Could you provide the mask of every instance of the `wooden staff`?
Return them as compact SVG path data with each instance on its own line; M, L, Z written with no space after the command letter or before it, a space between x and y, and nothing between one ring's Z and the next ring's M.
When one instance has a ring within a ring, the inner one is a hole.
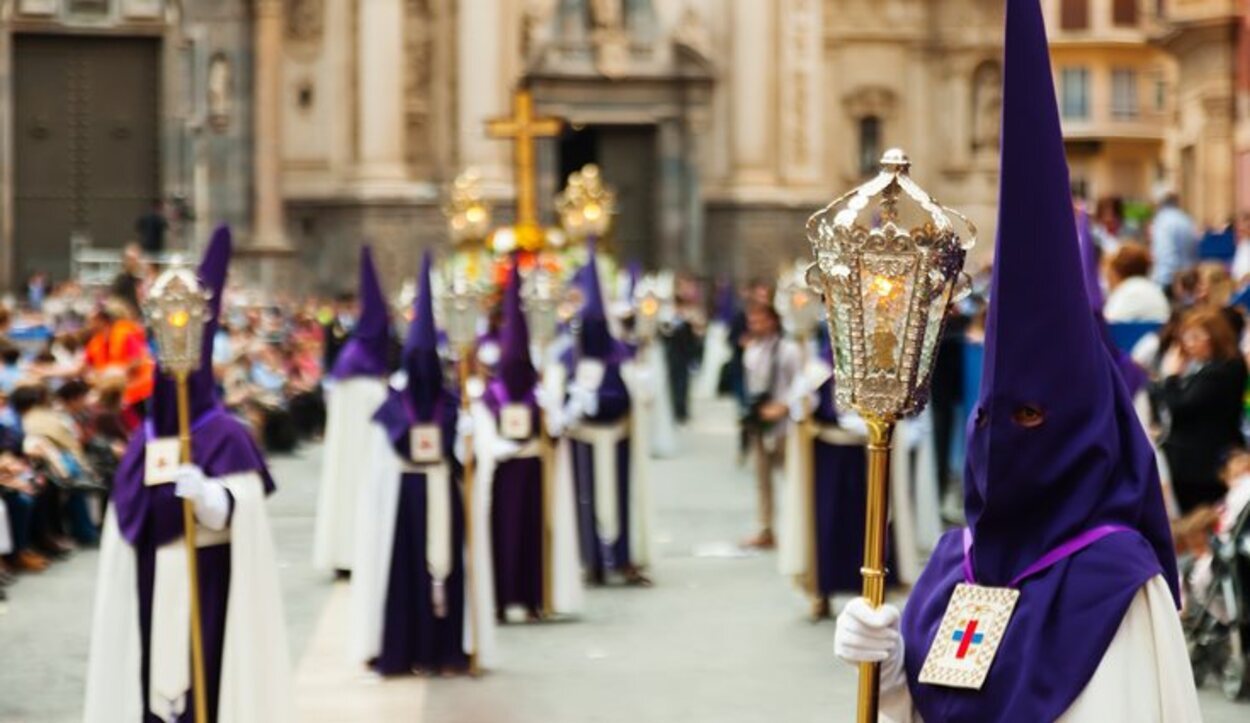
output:
M471 434L465 436L464 445L462 504L464 519L465 553L465 571L472 640L472 646L469 652L469 673L476 678L480 673L479 663L480 635L479 613L476 596L477 586L476 573L474 565L474 521L473 506L475 483L475 462L473 453L472 438ZM472 345L465 344L458 364L461 407L461 414L470 414L468 383L471 373L471 361Z
M205 723L209 722L203 643L196 535L197 527L193 500L183 499L184 542L187 554L189 585L190 589L191 619L190 623L194 706L196 720ZM188 385L186 371L177 371L175 376L181 464L191 464L192 456Z

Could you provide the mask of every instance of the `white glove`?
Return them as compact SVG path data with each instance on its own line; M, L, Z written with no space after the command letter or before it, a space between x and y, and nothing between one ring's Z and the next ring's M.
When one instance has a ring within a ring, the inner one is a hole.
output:
M599 398L595 391L576 385L572 385L569 389L570 406L576 405L575 409L580 413L576 416L593 416L598 412Z
M803 420L810 415L811 411L815 406L811 396L807 395L794 395L789 401L789 414L792 420L798 422Z
M558 438L563 434L567 425L571 422L576 420L576 417L569 416L569 412L568 408L557 405L551 409L545 409L543 413L543 422L548 436L552 438Z
M505 438L501 436L497 436L493 441L491 448L492 454L497 461L503 461L511 458L521 449L521 445L516 441Z
M897 688L906 682L904 667L904 642L899 630L900 616L898 608L888 604L874 610L863 597L852 600L837 618L834 645L834 650L837 657L851 664L868 663L880 663L880 685L883 693Z
M535 400L539 408L545 413L560 409L560 399L546 386L540 385L535 388Z
M206 477L202 469L192 464L184 464L177 469L174 476L175 486L175 496L193 502L195 516L201 525L210 530L219 531L226 529L230 513L230 498L224 486L220 481Z
M469 447L467 443L474 431L474 421L472 415L462 410L457 418L456 429L456 438L453 445L453 454L456 460L463 464L468 457Z

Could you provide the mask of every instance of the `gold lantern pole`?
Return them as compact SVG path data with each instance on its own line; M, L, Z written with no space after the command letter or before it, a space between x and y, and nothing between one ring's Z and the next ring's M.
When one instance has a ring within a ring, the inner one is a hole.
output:
M965 216L935 201L910 178L910 161L901 150L891 149L882 157L879 175L813 214L806 227L816 260L807 273L809 284L823 291L834 352L838 406L857 409L869 428L863 595L874 608L885 603L885 539L887 534L890 451L896 421L919 413L927 403L932 371L948 307L969 290L969 279L962 271L968 250L975 244L976 229ZM860 665L857 722L876 723L879 705L879 663L865 663ZM967 228L966 238L961 238L950 217L954 216Z
M460 398L460 414L470 414L469 383L472 373L472 357L480 306L480 298L462 276L454 277L442 299L445 312L449 341L459 354L457 367ZM474 515L475 483L475 464L472 435L465 435L464 449L462 495L465 547L465 569L470 627L473 642L469 655L469 671L472 676L479 676L480 629L477 596L478 582L476 578L474 537L477 524L486 524Z
M175 378L180 462L184 464L192 463L192 454L189 411L188 375L200 367L204 326L210 315L207 305L209 294L201 286L194 273L182 265L175 265L158 276L146 301L144 310L156 339L160 367ZM208 721L207 695L198 568L197 527L192 500L184 499L182 503L185 545L190 593L190 625L193 703L197 721Z
M553 277L540 265L534 265L522 288L524 309L531 338L539 350L540 368L540 378L545 377L547 347L555 334L557 303ZM551 617L554 613L553 572L554 530L554 445L540 411L539 430L542 477L543 524L542 537L543 575L543 617Z

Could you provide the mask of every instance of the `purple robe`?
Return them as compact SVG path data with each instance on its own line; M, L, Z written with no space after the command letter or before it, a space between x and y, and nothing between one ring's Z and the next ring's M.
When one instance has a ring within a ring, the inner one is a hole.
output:
M510 605L520 605L533 615L543 610L543 556L544 506L542 461L539 457L499 460L493 474L490 518L497 616L502 616ZM515 440L523 444L538 437L539 408L532 392L521 398L513 398L502 382L490 383L483 397L484 403L498 421L503 406L514 402L528 404L535 425L529 440Z
M145 711L149 693L149 671L153 589L157 548L181 538L183 533L182 500L175 495L173 483L149 488L144 485L146 430L140 430L132 440L116 474L113 491L113 501L121 534L133 548L137 557L142 688ZM217 407L202 415L192 425L192 459L211 478L250 472L259 473L268 494L276 489L260 452L244 424ZM200 548L198 552L199 596L201 610L209 716L215 721L230 580L231 550L228 544ZM194 721L194 710L189 710L178 720L182 723ZM159 723L159 718L146 711L143 723ZM193 700L193 691L186 700Z
M434 405L433 414L420 420L426 423L436 420L441 429L444 459L452 460L448 483L451 489L452 569L445 582L445 616L436 617L432 595L433 580L427 565L427 475L417 472L403 472L399 478L400 491L384 611L382 645L373 667L382 675L406 674L414 670L463 670L469 665L463 642L465 620L464 509L460 486L464 469L454 461L453 450L458 412L456 396L448 392ZM403 460L411 459L410 431L417 417L402 392L391 390L389 397L374 415L375 422L383 426L394 451Z

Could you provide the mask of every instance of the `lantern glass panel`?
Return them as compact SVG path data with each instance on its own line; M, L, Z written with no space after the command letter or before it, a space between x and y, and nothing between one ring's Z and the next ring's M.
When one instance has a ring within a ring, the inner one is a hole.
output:
M910 164L902 151L891 150L882 158L882 170L875 178L833 202L809 221L808 234L817 262L809 272L809 283L823 290L834 350L838 403L872 417L890 420L918 413L928 400L930 378L948 307L953 300L967 251L975 241L975 229L962 215L935 202L908 176ZM961 239L950 220L954 216L966 225L969 238Z

